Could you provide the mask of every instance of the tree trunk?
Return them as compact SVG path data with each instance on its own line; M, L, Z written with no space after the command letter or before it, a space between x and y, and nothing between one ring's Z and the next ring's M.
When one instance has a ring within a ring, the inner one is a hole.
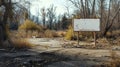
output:
M95 15L95 6L96 2L95 4L96 0L93 1L92 10L92 19Z
M7 38L6 27L4 25L0 25L0 47Z
M85 18L85 11L84 4L83 0L81 0L82 10L83 14L83 18Z
M3 30L1 25L0 27L0 44L2 44L3 40Z
M5 7L5 11L3 16L3 20L0 20L0 42L2 43L8 39L7 31L6 30L6 26L9 15L10 8L8 7L10 7L9 3L8 5L4 5Z
M114 22L114 20L118 14L120 10L120 8L118 8L118 9L113 17L111 21L111 23L109 23L109 25L105 30L103 34L103 36L106 36L107 33L112 26Z
M50 20L49 25L49 29L52 30L54 28L52 26L53 22L54 21Z

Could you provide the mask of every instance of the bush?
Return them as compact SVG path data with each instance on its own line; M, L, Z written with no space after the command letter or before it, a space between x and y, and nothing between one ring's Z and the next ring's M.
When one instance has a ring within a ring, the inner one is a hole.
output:
M56 32L51 30L46 30L44 33L45 37L51 38L52 37L57 37L58 36Z
M14 47L17 49L30 48L33 46L33 45L26 41L28 40L25 39L11 39Z
M113 31L108 31L106 35L107 38L116 38L120 36L120 30L115 30Z
M64 37L66 33L66 31L58 31L56 32L59 37Z
M30 30L35 30L42 31L43 30L42 26L36 24L30 20L26 20L19 28L19 30L27 30L25 31Z
M78 36L78 33L76 31L75 33L72 26L69 26L69 28L66 33L65 38L65 39L70 40L76 40ZM79 32L79 39L82 40L89 39L93 38L93 36L92 32Z
M72 40L74 32L72 26L69 26L69 28L67 32L66 31L65 39L70 40Z

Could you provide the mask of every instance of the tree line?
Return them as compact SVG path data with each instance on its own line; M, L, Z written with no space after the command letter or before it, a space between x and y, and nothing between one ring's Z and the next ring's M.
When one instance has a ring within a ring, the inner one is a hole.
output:
M119 25L120 19L120 1L118 0L67 0L65 1L72 3L70 4L76 8L70 8L66 6L65 6L67 11L68 12L63 15L59 15L57 18L56 13L56 7L52 6L46 10L44 9L46 8L42 8L41 12L42 16L41 14L43 25L43 26L48 25L46 26L50 29L57 29L62 30L67 29L70 24L72 24L72 20L75 18L80 18L78 19L83 18L81 19L86 18L90 18L88 19L96 18L100 19L101 25L101 35L104 36L106 35L108 31L120 29L120 23ZM74 9L74 12L70 14L70 9ZM47 18L48 18L48 21L44 20Z
M65 1L72 3L70 4L76 8L69 8L65 6L68 12L62 15L56 16L56 7L53 5L52 5L48 8L47 9L45 8L40 9L40 11L38 11L38 16L41 16L41 21L40 21L43 26L52 30L64 30L68 29L68 26L72 24L72 20L75 18L79 18L77 19L84 18L99 18L101 23L101 32L102 36L105 36L108 31L120 29L120 1L118 0L67 0ZM7 39L8 39L7 34L6 26L8 23L15 22L19 25L20 23L27 19L33 20L34 18L35 17L31 17L30 10L31 1L27 0L9 0L0 0L0 31L0 41L1 43ZM69 9L74 9L74 12L70 14ZM38 20L37 22L39 22Z

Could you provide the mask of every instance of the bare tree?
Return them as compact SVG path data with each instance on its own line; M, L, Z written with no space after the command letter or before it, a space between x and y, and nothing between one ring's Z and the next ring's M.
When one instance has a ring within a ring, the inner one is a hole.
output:
M45 8L43 8L41 9L42 17L43 26L46 27L46 15Z
M70 19L70 9L69 11L70 6L66 6L65 4L65 7L67 11L67 15Z
M79 12L80 10L79 14L80 12L80 17L83 18L89 18L94 16L92 15L96 15L95 12L96 4L96 0L67 0L70 1L77 9L78 7Z
M108 2L104 0L104 1L101 0L101 21L103 25L101 26L104 27L102 31L104 32L102 34L103 36L106 36L107 32L110 30L113 25L114 21L118 14L119 15L118 13L119 13L120 10L120 7L117 7L115 11L113 10L113 7L112 8L113 4L115 5L118 5L113 3L113 0L109 0L109 5L108 5L108 9L106 9L104 8L106 5L105 5L105 2ZM117 2L119 4L119 1ZM113 12L114 11L114 12ZM104 22L104 23L103 23Z
M12 20L13 19L12 15L13 15L12 9L14 9L12 7L13 5L11 0L10 1L4 0L5 1L1 0L0 1L0 7L3 6L5 7L5 11L2 18L4 18L0 20L0 43L1 43L7 39L6 26L8 18Z
M76 13L80 15L80 18L97 18L95 17L99 16L102 26L102 35L105 36L106 34L111 28L114 24L115 20L117 20L117 16L119 19L119 13L120 9L119 11L120 7L119 9L119 3L120 1L118 0L67 0L69 1L77 8L79 8L79 13ZM99 13L96 12L100 11L99 12ZM119 20L118 21L119 23Z
M54 21L56 18L56 13L55 15L56 11L55 13L56 9L56 6L55 8L52 4L47 10L47 16L49 24L49 29L53 29L53 25L52 25Z
M96 0L93 0L92 11L92 16L95 16L95 8Z

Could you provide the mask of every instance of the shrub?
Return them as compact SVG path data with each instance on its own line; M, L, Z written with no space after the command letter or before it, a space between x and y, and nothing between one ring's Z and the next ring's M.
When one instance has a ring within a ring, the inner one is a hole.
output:
M36 24L30 20L26 20L19 28L19 30L35 30L42 31L43 30L42 26Z
M107 38L116 38L120 36L120 30L115 30L113 31L108 31L106 35Z
M58 31L56 32L59 37L64 37L66 33L66 31Z
M72 26L69 26L69 28L66 33L65 38L65 39L70 40L73 38L74 31L73 30Z
M12 41L14 47L18 49L29 48L31 48L33 45L26 41L28 40L25 39L14 39L10 40Z
M51 30L46 30L44 33L45 37L51 38L52 37L57 37L58 36L56 32Z
M73 27L71 26L69 26L69 28L66 33L65 38L65 39L70 40L74 40L72 39L76 40L78 36L78 33L74 32ZM80 40L91 39L93 36L92 32L79 32L79 38Z

